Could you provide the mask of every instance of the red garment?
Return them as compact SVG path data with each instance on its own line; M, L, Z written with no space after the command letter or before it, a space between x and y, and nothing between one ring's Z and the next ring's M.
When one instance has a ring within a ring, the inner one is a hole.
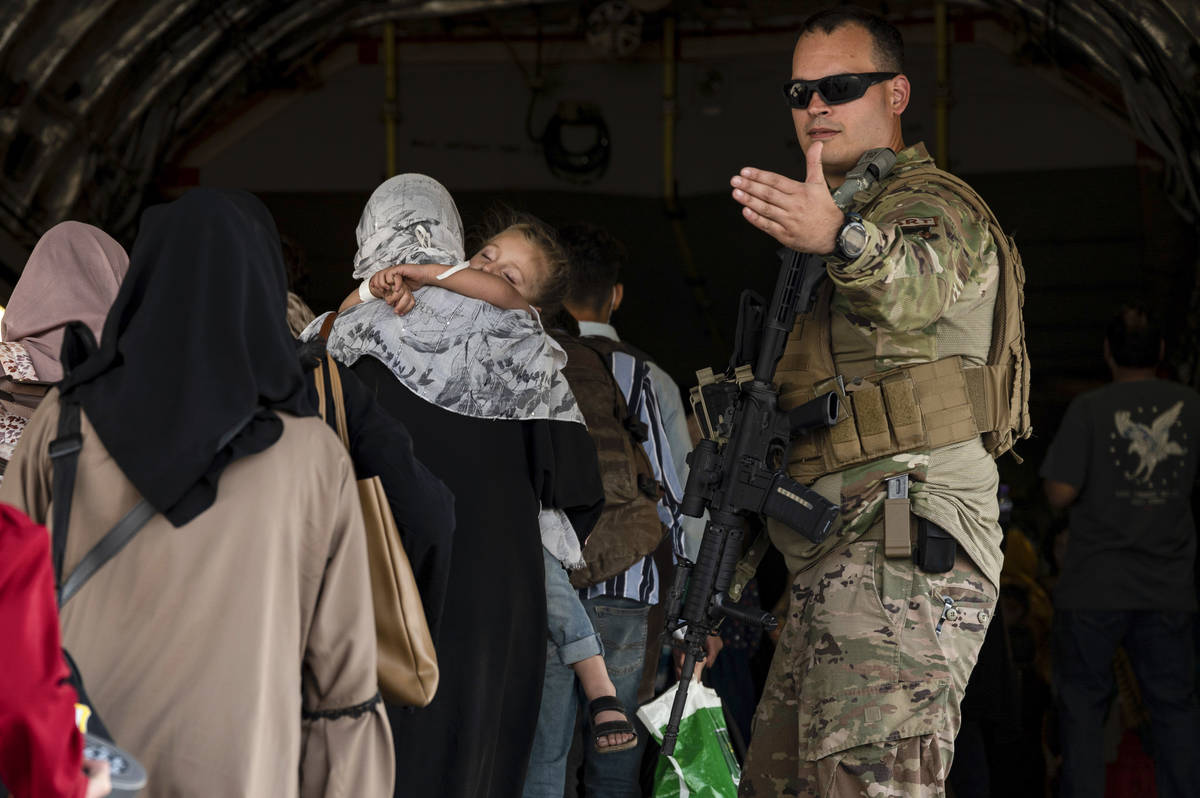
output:
M1118 747L1117 761L1106 764L1105 798L1137 798L1157 795L1155 776L1154 761L1146 752L1135 731L1125 730Z
M88 783L82 772L82 736L75 724L75 692L66 681L69 672L62 654L48 531L11 506L0 504L0 648L4 653L0 657L0 779L17 798L83 798Z

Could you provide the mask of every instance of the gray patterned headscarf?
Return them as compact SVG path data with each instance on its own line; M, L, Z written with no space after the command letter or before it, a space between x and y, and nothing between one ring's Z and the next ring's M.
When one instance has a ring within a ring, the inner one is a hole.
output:
M524 311L503 309L435 286L426 286L415 291L416 307L404 316L397 316L388 304L379 299L354 306L336 317L327 348L338 361L352 366L362 355L371 355L386 365L401 383L423 399L452 412L479 418L513 420L542 419L584 422L561 370L567 359L564 350L544 331L538 318ZM462 223L451 196L439 182L420 174L405 174L391 178L374 191L365 208L356 231L359 247L355 260L354 277L363 279L385 267L400 263L433 263L456 264L464 258ZM312 338L325 320L323 315L310 324L301 337Z
M377 188L367 202L356 229L358 248L354 262L354 278L360 280L367 278L385 267L401 263L433 263L458 264L464 257L463 225L457 209L447 190L437 181L425 175L409 173L392 177Z

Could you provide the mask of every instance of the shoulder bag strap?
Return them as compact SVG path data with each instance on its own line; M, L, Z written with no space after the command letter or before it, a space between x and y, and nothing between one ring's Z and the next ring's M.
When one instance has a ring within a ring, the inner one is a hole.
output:
M128 542L132 539L157 512L146 499L142 499L119 521L105 535L82 559L59 589L58 602L60 608L66 604L99 569L123 549Z
M335 410L335 420L339 436L345 448L349 451L350 447L342 386L337 365L327 354L326 359L328 363L328 369L331 383L330 390L332 402Z
M618 402L618 414L624 427L640 444L649 439L650 431L646 424L635 414L613 372L613 351L619 351L633 358L635 362L634 369L635 378L644 361L638 355L628 351L606 339L601 339L606 343L599 345L595 345L585 337L577 337L579 343L600 358L607 375L614 388Z
M642 463L643 473L639 473L637 481L639 490L656 501L660 500L665 489L655 477L655 466L643 445L650 439L652 432L648 424L642 421L628 401L613 371L613 353L618 351L633 358L635 379L641 369L648 368L646 360L620 346L593 346L582 337L578 337L581 344L599 358L602 367L614 391L615 415L632 440L634 457Z
M57 438L50 443L49 449L53 470L52 544L55 576L58 587L58 604L61 608L97 571L123 548L157 511L144 498L128 512L84 557L64 581L62 575L63 561L79 455L82 444L80 429L80 405L77 398L69 395L61 400Z
M92 548L64 581L63 564L80 451L82 447L80 398L74 390L59 395L59 418L56 437L48 446L52 467L52 553L59 607L63 606L99 569L122 549L157 511L144 498L136 505ZM90 330L79 321L68 323L64 336L61 358L65 375L69 375L73 368L97 349Z
M337 312L330 313L322 324L319 333L321 338L327 341L332 330L332 327L337 316Z
M50 442L48 449L53 469L52 482L52 554L56 585L62 586L62 568L79 453L82 443L80 432L80 405L77 397L69 394L60 398L57 438Z
M315 368L313 377L317 394L318 406L318 415L324 422L326 419L326 394L324 386L325 379L323 363L319 362Z
M100 568L121 551L158 511L144 497L115 524L83 558L59 589L59 607L63 606ZM246 427L251 423L259 412L264 409L260 404L225 434L218 445L218 450L222 449ZM78 454L78 447L72 457L72 469ZM77 414L75 424L79 424Z

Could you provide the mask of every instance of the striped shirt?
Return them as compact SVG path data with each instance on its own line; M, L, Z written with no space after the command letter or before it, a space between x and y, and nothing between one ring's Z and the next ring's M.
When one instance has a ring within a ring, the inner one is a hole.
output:
M659 517L669 532L676 559L684 553L680 507L683 491L675 466L648 363L626 353L613 351L611 365L615 379L625 397L630 413L647 425L648 439L642 444L653 467L655 476L663 489L658 506ZM658 603L660 591L658 570L652 555L648 555L624 572L604 582L579 591L581 600L602 597L626 598L653 605ZM610 325L582 322L581 333L619 340L614 329Z

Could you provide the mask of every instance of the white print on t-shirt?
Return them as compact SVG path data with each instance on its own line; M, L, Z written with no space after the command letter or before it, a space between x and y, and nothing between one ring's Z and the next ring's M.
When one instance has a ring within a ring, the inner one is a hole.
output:
M1126 476L1150 486L1153 474L1159 464L1168 457L1174 455L1185 455L1187 451L1184 447L1170 439L1170 429L1177 421L1184 403L1179 401L1152 421L1149 426L1131 420L1131 411L1117 411L1114 416L1117 434L1130 441L1127 453L1137 454L1141 461L1135 470Z

